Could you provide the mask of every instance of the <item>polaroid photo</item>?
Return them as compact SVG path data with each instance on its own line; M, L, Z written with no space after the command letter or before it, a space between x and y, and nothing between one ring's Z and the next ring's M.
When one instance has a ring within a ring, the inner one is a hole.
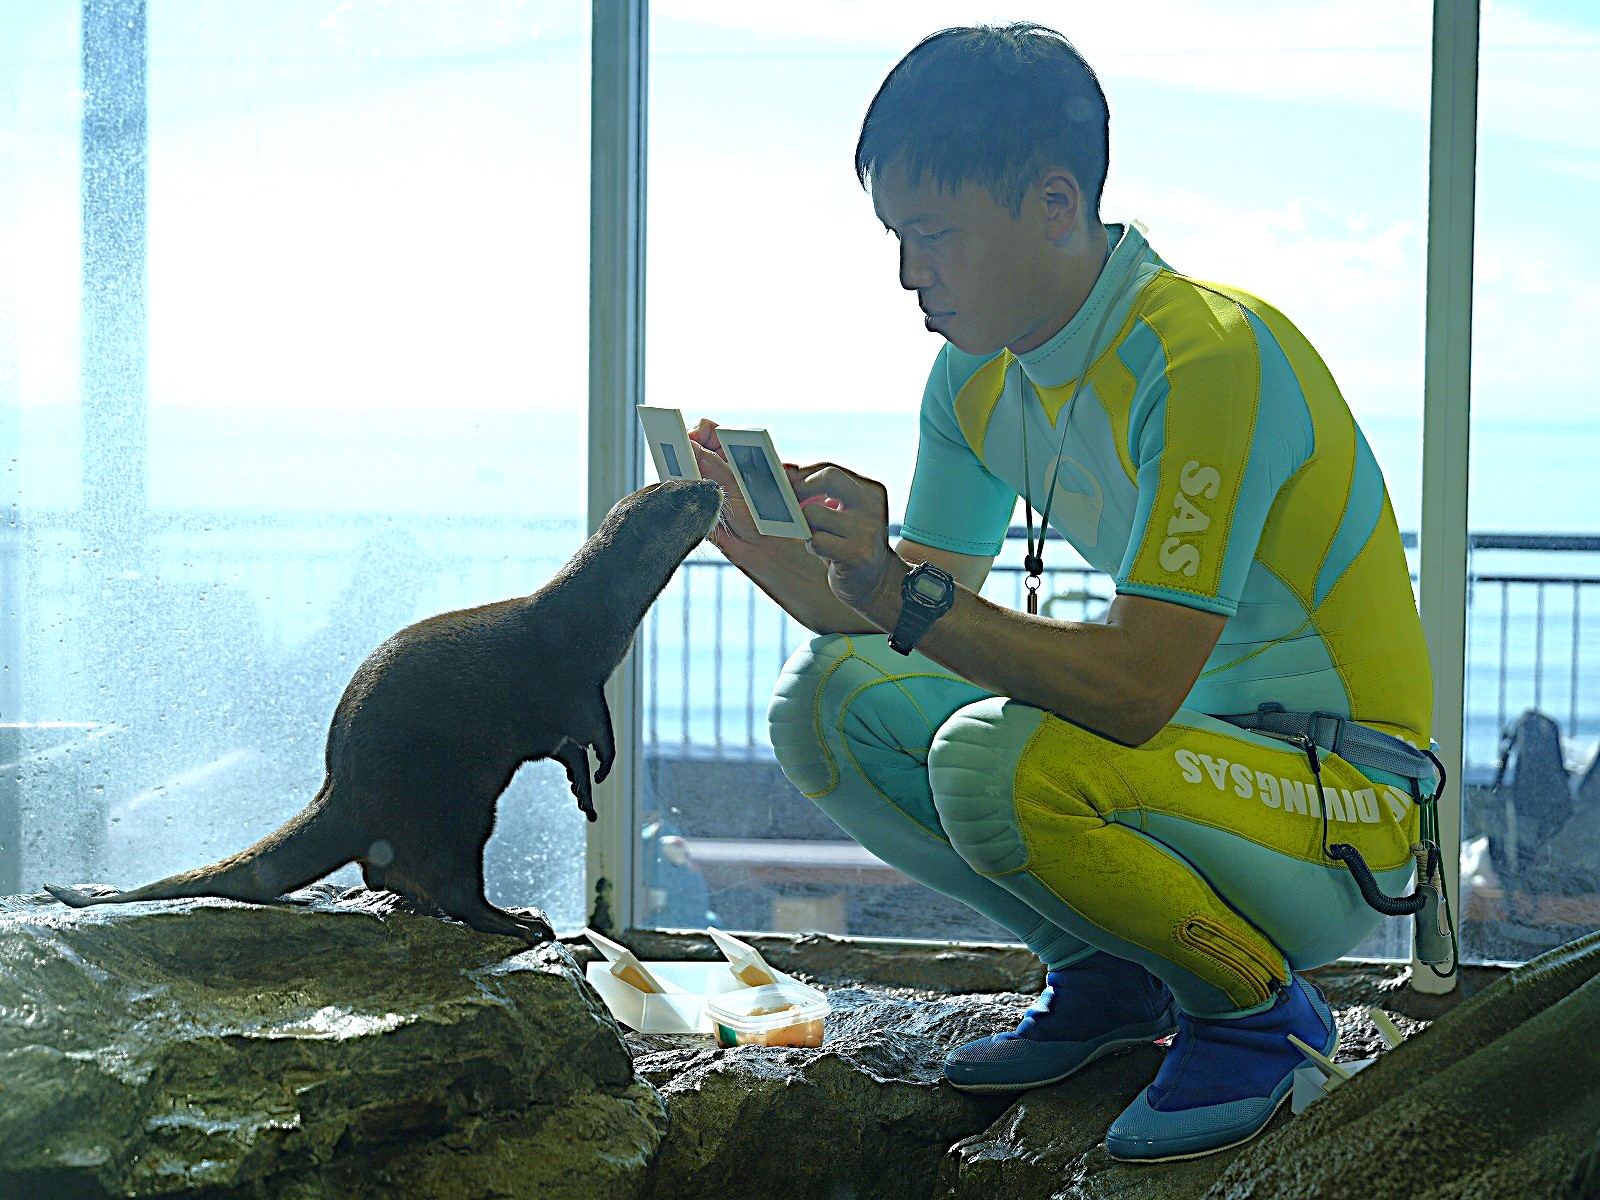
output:
M660 481L701 478L687 434L680 410L639 405L636 411Z
M717 433L729 464L759 532L763 535L809 539L811 532L766 429L754 428L746 429L719 427Z

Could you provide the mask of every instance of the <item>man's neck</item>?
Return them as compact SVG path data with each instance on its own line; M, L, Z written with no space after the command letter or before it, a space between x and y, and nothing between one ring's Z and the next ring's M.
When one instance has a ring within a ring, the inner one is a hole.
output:
M1062 284L1057 315L1037 328L1031 337L1008 348L1015 354L1027 353L1047 343L1071 322L1087 301L1108 261L1111 251L1107 230L1100 221L1094 221L1082 236L1073 236L1071 246L1063 247Z

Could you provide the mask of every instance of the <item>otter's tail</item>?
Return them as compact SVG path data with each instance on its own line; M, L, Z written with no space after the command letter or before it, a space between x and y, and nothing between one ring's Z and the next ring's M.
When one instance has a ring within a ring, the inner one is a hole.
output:
M326 811L326 785L310 805L273 832L241 852L213 864L181 873L136 889L95 895L46 884L45 889L59 901L76 908L102 904L206 896L258 902L270 900L309 884L359 856L359 844L348 829L339 829Z

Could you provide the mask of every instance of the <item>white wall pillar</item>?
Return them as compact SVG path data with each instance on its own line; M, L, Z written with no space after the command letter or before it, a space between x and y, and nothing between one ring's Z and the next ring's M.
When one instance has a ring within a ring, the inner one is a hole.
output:
M1479 21L1479 0L1434 0L1428 230L1419 606L1431 657L1434 688L1434 736L1452 784L1439 807L1440 836L1447 887L1459 913L1459 894L1468 552L1467 527ZM1418 991L1439 993L1453 989L1455 979L1441 979L1413 957L1412 984Z
M590 333L587 528L592 533L617 499L638 486L641 468L633 406L643 401L648 0L592 0ZM616 763L609 778L594 790L599 821L588 827L585 912L596 923L596 900L604 894L612 928L625 928L632 923L636 849L635 812L641 762L640 670L637 653L630 653L606 689L618 745Z

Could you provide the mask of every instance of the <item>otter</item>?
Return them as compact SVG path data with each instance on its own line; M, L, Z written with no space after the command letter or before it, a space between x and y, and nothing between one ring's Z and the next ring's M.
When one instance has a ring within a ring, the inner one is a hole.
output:
M333 713L325 750L326 778L309 805L275 831L230 858L135 889L93 893L46 885L51 895L73 907L203 895L266 903L290 893L355 860L368 887L397 893L422 911L441 912L481 931L517 937L533 944L555 937L542 913L526 919L491 905L484 894L483 851L493 829L498 799L521 764L550 757L563 765L581 811L595 821L588 750L597 756L594 780L604 781L615 759L615 742L603 686L628 651L640 620L686 556L711 532L721 513L723 493L714 481L682 480L651 485L621 499L577 553L544 587L527 596L434 616L400 630L371 653L356 670Z

